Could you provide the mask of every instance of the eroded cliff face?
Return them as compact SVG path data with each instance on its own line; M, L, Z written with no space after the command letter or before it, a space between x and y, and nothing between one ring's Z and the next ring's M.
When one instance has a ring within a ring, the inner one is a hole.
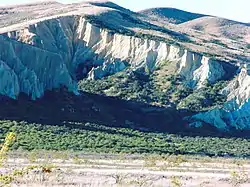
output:
M46 90L57 88L63 85L69 88L69 90L77 92L77 80L82 78L95 79L99 79L123 70L130 67L136 70L146 70L150 72L154 71L162 61L171 61L175 63L177 69L176 74L180 74L184 79L185 84L195 89L201 87L207 82L214 83L228 76L228 69L236 67L228 63L224 63L179 47L163 42L119 34L112 32L89 23L83 16L66 16L37 23L26 28L6 33L0 35L0 94L16 98L21 91L29 95L34 99L41 97ZM250 128L245 122L246 118L250 115L247 109L249 105L247 101L250 95L249 85L250 77L247 70L243 68L238 77L232 81L228 87L223 90L224 94L228 95L228 101L223 109L218 109L203 113L198 114L192 117L195 125L204 122L225 129L229 126L237 126L237 128Z
M48 57L54 55L55 61L59 61L66 66L71 76L75 79L76 71L81 63L82 73L93 79L100 78L120 71L124 69L128 66L138 69L147 67L149 71L153 71L159 63L165 60L174 61L179 69L178 73L182 75L191 86L201 85L206 80L212 83L222 78L225 74L224 68L220 62L182 48L167 44L163 42L150 40L136 37L123 35L114 33L105 29L100 28L87 22L84 17L78 16L68 16L41 22L24 29L3 34L7 37L20 42L19 44L34 49L34 47L42 53L48 53ZM42 58L40 58L41 65L45 66ZM35 55L29 58L38 58L36 53Z
M204 122L215 126L220 129L224 130L228 130L231 128L242 130L245 129L250 129L250 73L248 65L244 65L241 70L238 76L229 83L227 87L222 90L223 94L227 95L227 101L222 108L213 110L206 112L200 113L190 118L195 122L190 125L202 125Z
M45 90L49 90L53 88L57 88L63 85L67 86L71 91L76 90L76 85L73 81L70 76L67 68L63 61L61 56L55 53L43 50L36 47L19 42L15 40L10 39L4 36L0 35L0 58L1 66L0 93L11 97L15 98L19 95L20 91L29 95L34 99L38 98L42 96Z
M1 82L0 87L0 94L2 95L6 95L12 98L14 98L18 95L20 90L19 88L18 79L15 73L5 62L1 61L0 62L0 78Z

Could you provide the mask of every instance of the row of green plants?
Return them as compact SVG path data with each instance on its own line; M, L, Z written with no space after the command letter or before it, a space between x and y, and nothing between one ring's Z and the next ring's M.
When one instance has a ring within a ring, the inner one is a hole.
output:
M250 156L250 139L232 138L204 137L195 137L175 135L176 134L161 133L143 132L127 128L119 128L103 126L98 124L90 123L80 123L72 122L70 124L59 124L51 125L30 123L22 121L19 122L7 120L7 121L2 120L0 123L0 138L4 140L5 135L11 132L16 132L16 140L11 149L32 150L67 150L91 152L104 153L136 153L140 154L144 153L159 154L188 154L193 155L198 154L212 156L227 156L246 157Z

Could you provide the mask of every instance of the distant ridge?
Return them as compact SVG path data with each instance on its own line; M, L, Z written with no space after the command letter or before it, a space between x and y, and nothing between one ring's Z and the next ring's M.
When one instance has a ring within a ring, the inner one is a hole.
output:
M140 11L138 12L144 15L160 21L165 20L163 21L171 23L175 24L179 24L192 20L206 16L206 15L195 13L193 13L181 10L174 8L168 8L161 7L157 8L152 8Z
M250 29L249 24L235 21L223 18L217 17L207 16L203 16L205 17L198 18L194 20L188 21L179 25L180 27L193 29L201 31L207 33L216 35L222 37L229 38L235 40L240 39L244 41L246 41L249 36L250 38Z

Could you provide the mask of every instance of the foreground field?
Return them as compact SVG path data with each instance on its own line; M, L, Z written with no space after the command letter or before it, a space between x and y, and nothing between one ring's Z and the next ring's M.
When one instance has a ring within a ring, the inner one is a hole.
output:
M11 186L89 186L160 186L165 187L169 186L178 187L213 187L217 186L222 187L238 186L245 187L250 186L250 182L249 178L250 172L250 160L221 158L172 156L171 155L163 156L156 156L148 155L144 156L132 155L121 155L70 153L37 153L33 152L28 154L12 153L4 166L0 171L6 173L17 172L15 179L11 182ZM20 171L25 172L20 175Z

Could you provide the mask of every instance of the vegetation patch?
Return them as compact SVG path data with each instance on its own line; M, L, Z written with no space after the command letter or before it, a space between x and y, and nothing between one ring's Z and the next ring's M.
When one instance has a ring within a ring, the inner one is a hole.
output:
M71 122L71 126L66 124L60 124L50 125L30 123L23 121L19 122L15 121L2 121L0 123L0 137L2 140L8 132L16 132L16 140L11 149L32 150L68 150L103 153L136 153L177 154L191 154L189 155L199 154L211 156L232 156L245 157L250 156L250 140L238 138L236 138L197 137L183 136L166 133L158 133L142 132L126 128L120 128L108 127L97 124L89 123L81 123Z
M193 111L204 111L211 110L214 108L219 108L223 106L223 105L226 101L226 96L220 93L220 92L227 84L227 82L225 81L220 81L213 85L207 83L205 86L201 88L192 93L185 98L178 104L178 108L181 109L187 109Z
M115 96L127 100L131 100L159 106L175 106L179 109L185 109L189 111L195 112L211 110L212 109L222 107L227 97L219 92L227 85L227 81L220 81L214 84L209 84L207 81L202 87L195 91L186 85L184 78L176 74L177 71L175 62L165 61L158 65L158 67L152 72L146 73L133 71L129 69L111 76L98 80L88 80L84 79L79 82L79 89L87 92L109 96Z

